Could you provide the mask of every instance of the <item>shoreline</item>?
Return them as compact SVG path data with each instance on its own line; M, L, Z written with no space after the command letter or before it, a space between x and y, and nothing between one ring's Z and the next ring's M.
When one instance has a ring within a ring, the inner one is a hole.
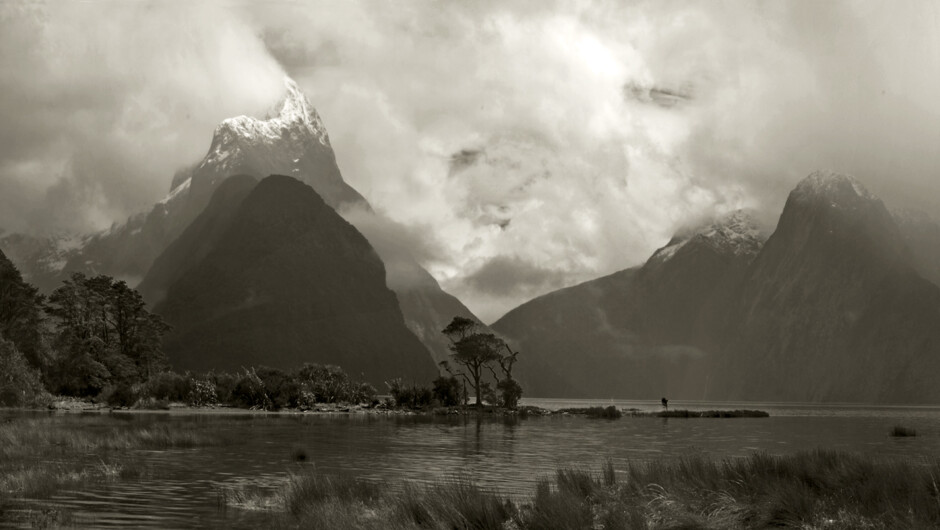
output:
M309 415L341 415L416 416L443 417L450 416L477 416L526 418L530 416L546 417L563 416L584 416L591 419L650 418L759 418L771 416L766 411L745 409L723 410L688 410L684 409L653 411L644 411L634 408L618 408L614 406L606 406L548 409L531 405L521 406L516 409L509 409L486 406L481 410L472 405L461 407L440 407L424 409L413 409L390 407L384 404L372 406L361 404L324 404L308 409L287 408L276 410L268 410L253 408L241 408L224 405L208 406L193 406L180 403L170 403L166 408L138 407L118 407L76 399L57 399L44 408L28 408L20 409L27 411L72 414L83 414L88 413L196 415L282 415L286 416Z

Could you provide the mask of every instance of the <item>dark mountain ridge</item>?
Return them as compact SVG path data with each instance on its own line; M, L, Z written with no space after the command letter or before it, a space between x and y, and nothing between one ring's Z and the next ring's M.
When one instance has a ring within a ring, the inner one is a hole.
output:
M306 362L335 364L381 388L383 382L396 376L426 382L438 372L421 342L406 327L394 293L386 287L384 266L364 236L326 204L312 188L289 176L270 176L253 186L250 177L226 180L211 199L210 205L164 254L143 285L159 287L158 279L169 282L164 299L153 309L174 327L164 344L167 355L175 368L193 370L228 369L261 364L288 369ZM195 255L187 267L173 268L171 257Z
M641 267L626 270L537 298L513 310L491 326L512 341L532 359L527 363L522 355L519 364L520 378L535 395L552 395L558 391L556 384L542 381L562 379L572 391L571 396L644 398L659 393L700 398L707 388L707 380L696 377L715 341L713 330L721 324L721 309L728 304L727 290L755 256L763 240L759 227L747 212L738 211L686 235L675 238L658 251ZM535 367L536 359L541 366L554 368L548 374Z
M722 376L709 394L717 398L775 399L809 401L910 402L940 400L940 391L924 392L915 381L922 375L910 370L914 365L927 369L940 361L940 289L919 276L912 265L910 252L886 206L849 176L817 172L800 183L788 199L777 228L744 277L731 319L736 325L724 347L726 355L718 371ZM929 373L940 375L934 367Z
M639 267L541 297L517 308L492 325L521 349L560 369L551 375L528 373L538 394L553 395L553 389L538 382L561 372L575 390L572 395L653 399L661 395L685 399L887 402L939 402L940 392L932 383L940 374L940 289L919 275L904 237L883 203L851 177L818 171L805 179L791 192L776 229L766 242L732 216L689 237L677 237Z

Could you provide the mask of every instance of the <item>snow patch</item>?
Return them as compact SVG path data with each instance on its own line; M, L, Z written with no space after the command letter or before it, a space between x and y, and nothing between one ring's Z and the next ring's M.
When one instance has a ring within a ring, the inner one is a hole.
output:
M856 179L848 175L827 170L814 172L800 182L791 193L800 198L823 197L834 199L845 196L850 188L853 195L865 200L876 200L875 196L869 191ZM830 200L831 206L837 206L839 200Z
M657 250L650 259L661 262L667 261L673 257L679 249L681 249L689 240L684 240L677 243L663 247Z
M189 188L193 177L189 177L175 188L163 199L156 204L164 205L168 204L181 194L186 192Z
M276 108L276 116L268 119L259 119L243 115L226 119L216 128L209 151L199 166L199 170L210 168L216 173L224 176L241 165L245 149L262 146L268 149L276 149L282 152L297 164L310 146L318 144L330 149L329 137L319 115L293 80L285 77L286 96Z
M679 250L692 241L707 245L723 253L729 253L736 256L745 255L756 255L766 239L764 232L752 216L744 210L737 210L717 220L694 231L684 239L657 250L649 260L659 262L665 262L671 259Z

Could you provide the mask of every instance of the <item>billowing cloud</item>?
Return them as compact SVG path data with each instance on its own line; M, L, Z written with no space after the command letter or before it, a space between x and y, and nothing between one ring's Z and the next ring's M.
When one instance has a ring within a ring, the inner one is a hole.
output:
M940 204L940 97L940 8L930 2L626 2L599 0L595 2L329 2L200 6L95 3L35 9L5 4L0 30L0 180L0 226L43 223L60 227L68 218L99 227L160 196L175 168L201 157L215 123L226 116L256 112L278 99L282 69L297 79L325 120L343 174L394 227L369 226L373 239L386 237L412 252L450 290L488 321L531 296L637 264L688 222L740 207L753 207L774 216L797 180L820 167L854 174L890 203L935 210Z
M566 285L568 281L568 271L563 269L548 269L531 264L517 257L503 256L496 256L486 262L479 268L468 275L465 281L470 292L478 292L485 296L497 296L505 298L516 299L523 297L531 297L532 292L543 292L549 289L557 289Z
M186 7L182 4L106 2L37 4L4 2L0 7L0 186L0 226L14 230L60 229L86 231L104 228L152 204L168 191L174 170L203 156L215 125L227 116L256 112L272 105L282 90L283 71L256 36L256 30L229 11L215 6Z

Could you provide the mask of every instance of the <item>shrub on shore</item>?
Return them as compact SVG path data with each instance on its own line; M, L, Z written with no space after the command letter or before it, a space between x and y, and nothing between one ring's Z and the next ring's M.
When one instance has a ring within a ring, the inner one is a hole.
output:
M594 406L596 407L574 408L563 408L556 411L557 413L564 414L573 414L584 415L590 418L617 419L623 417L621 412L614 404L606 407Z
M413 409L424 409L432 406L435 402L434 393L432 389L424 386L419 386L414 383L408 385L399 378L386 383L390 394L395 404L400 407L405 407Z
M192 378L187 374L180 374L170 371L165 371L152 375L144 385L143 394L156 400L164 400L174 402L184 402L187 400L191 390L191 382Z
M205 379L190 379L190 390L187 401L192 406L210 406L218 404L217 390L215 385L211 380Z
M93 400L114 407L131 407L145 409L167 409L170 403L183 403L196 407L224 405L249 409L274 410L289 408L310 409L321 403L375 403L377 392L370 384L353 380L338 366L307 364L297 370L287 371L269 367L247 368L238 373L211 371L203 374L179 373L167 371L157 373L144 383L135 384L123 383L105 386ZM3 380L0 378L0 401L3 397ZM0 352L0 368L4 367L2 352ZM8 370L8 374L19 374L17 370ZM43 386L35 379L40 392Z
M433 385L432 392L434 396L442 406L446 407L459 406L462 402L462 386L460 381L454 376L446 377L441 375L433 381Z
M133 405L138 401L139 397L138 393L128 383L124 382L113 386L106 386L98 398L113 407L129 407Z

